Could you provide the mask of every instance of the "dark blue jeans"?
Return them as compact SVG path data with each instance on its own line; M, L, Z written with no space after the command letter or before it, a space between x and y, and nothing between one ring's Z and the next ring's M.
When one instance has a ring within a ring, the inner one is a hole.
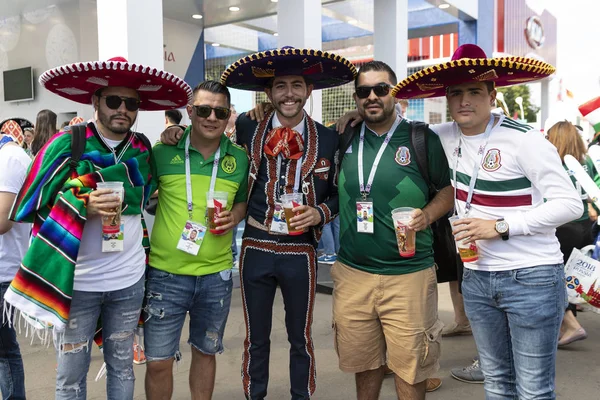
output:
M24 371L22 359L14 328L9 325L9 318L13 317L11 314L4 323L0 318L0 389L3 400L9 399L14 400L25 399ZM4 305L4 295L11 282L0 283L0 310L2 310Z

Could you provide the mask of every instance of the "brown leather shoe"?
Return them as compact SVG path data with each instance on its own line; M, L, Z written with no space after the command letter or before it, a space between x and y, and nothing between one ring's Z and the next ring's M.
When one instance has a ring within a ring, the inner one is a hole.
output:
M441 386L443 381L439 378L428 378L426 381L426 392L432 392L438 390Z
M393 375L394 373L389 367L386 363L384 373L386 375Z

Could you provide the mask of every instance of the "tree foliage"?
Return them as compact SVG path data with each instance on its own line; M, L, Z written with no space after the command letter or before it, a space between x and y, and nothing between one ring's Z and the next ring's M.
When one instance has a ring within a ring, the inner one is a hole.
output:
M539 112L540 108L530 102L530 90L528 85L520 85L516 86L498 88L498 92L502 92L511 117L516 114L520 120L521 116L519 105L514 101L519 96L523 98L523 108L527 122L535 122L537 119L537 113Z

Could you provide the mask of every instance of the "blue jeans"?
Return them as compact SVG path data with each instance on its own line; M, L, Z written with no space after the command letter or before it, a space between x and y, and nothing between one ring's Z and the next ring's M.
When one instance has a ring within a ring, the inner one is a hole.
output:
M338 254L340 245L339 236L339 217L336 217L334 220L324 226L321 239L319 245L319 249L323 248L324 254Z
M87 399L86 379L89 368L93 339L99 318L102 322L103 354L107 369L107 390L106 399L123 400L133 399L135 377L133 371L133 347L134 331L138 324L144 293L144 277L131 287L111 292L90 292L74 291L67 326L64 333L55 333L55 342L58 354L57 359L58 363L56 383L56 399Z
M1 315L0 318L0 391L3 400L11 399L18 400L25 399L24 371L22 359L14 328L9 324L8 320L13 318L11 314L3 324ZM4 295L11 282L4 282L0 284L0 313L4 306Z
M188 344L205 354L212 355L223 351L222 341L230 307L233 283L231 277L231 270L227 270L217 273L201 276L190 276L173 274L151 267L148 272L147 291L147 304L145 310L147 317L144 327L144 334L145 352L148 362L174 358L179 358L179 346L182 329L188 312L190 316Z
M485 378L484 386L487 400L503 400L507 399L532 400L555 399L555 365L559 330L565 309L567 305L563 264L524 268L511 271L489 272L464 269L462 287L465 310L471 325L479 354L481 367Z

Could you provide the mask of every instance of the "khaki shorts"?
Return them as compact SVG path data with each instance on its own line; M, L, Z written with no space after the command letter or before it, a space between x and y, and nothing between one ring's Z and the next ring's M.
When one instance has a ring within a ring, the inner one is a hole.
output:
M380 275L364 272L348 266L338 261L333 266L331 272L334 281L333 302L333 325L335 333L335 348L339 358L339 366L342 371L356 373L376 369L387 363L394 373L409 384L421 382L434 374L439 368L442 322L438 320L438 299L435 267L404 275Z

